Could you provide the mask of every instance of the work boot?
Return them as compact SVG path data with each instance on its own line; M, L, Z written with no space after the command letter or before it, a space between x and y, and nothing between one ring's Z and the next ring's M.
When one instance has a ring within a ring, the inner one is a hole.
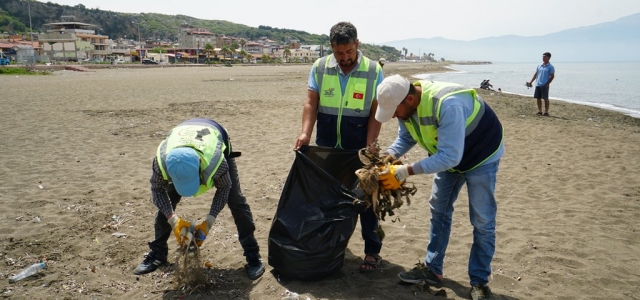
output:
M146 255L144 260L136 268L133 273L136 275L141 275L153 272L160 266L167 262L166 258L162 258L157 255L155 251L151 251Z
M251 253L253 254L248 254L246 257L247 261L247 265L245 266L247 273L249 279L254 280L260 277L265 271L265 267L260 257L259 253Z

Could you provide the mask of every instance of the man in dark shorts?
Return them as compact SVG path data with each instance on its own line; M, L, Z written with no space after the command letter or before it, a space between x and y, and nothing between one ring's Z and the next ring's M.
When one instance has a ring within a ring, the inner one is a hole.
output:
M531 80L527 84L527 86L531 86L534 80L536 80L536 84L535 89L534 96L537 100L537 104L538 110L537 115L549 116L548 109L549 111L549 84L553 81L555 74L555 70L553 66L549 61L552 55L548 52L544 52L542 57L543 63L537 67L537 69ZM544 99L545 103L545 111L543 115L542 111L542 104L541 99Z

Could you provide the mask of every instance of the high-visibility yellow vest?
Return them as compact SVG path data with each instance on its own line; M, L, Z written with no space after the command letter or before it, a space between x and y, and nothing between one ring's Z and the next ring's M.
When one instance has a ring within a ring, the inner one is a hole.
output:
M421 100L417 110L418 121L412 118L402 122L417 143L431 155L437 153L438 139L438 131L440 116L440 110L443 102L453 95L467 93L473 97L473 113L466 119L465 140L465 149L461 163L448 171L463 172L469 171L480 165L498 151L503 141L503 129L495 114L487 104L479 97L474 89L470 89L454 83L438 82L424 80L415 82L414 86L422 86ZM489 147L486 149L477 149L483 147Z
M167 172L166 157L170 150L179 147L190 147L194 149L200 158L200 187L198 191L194 196L200 195L212 188L214 183L213 177L224 157L224 152L226 148L222 135L219 129L207 122L199 122L191 120L174 127L166 139L157 147L157 159L163 178L167 180L171 181L170 177Z
M381 70L380 65L363 56L357 69L350 74L343 96L341 88L339 69L329 66L331 56L326 56L317 60L314 65L316 69L315 75L320 100L318 110L318 128L316 136L324 145L336 148L361 148L366 146L366 140L367 124L377 84L377 80ZM328 124L324 124L322 116L330 116ZM320 126L329 126L333 130L326 130Z

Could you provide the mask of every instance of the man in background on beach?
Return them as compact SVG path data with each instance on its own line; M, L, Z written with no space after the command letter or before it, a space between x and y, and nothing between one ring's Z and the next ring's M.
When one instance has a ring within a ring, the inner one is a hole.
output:
M495 250L497 204L494 194L499 162L504 153L503 128L494 111L477 95L475 90L457 84L422 80L412 83L397 74L385 79L377 88L379 106L375 116L378 121L386 122L397 116L399 124L399 135L385 152L395 157L401 157L418 143L430 155L414 164L391 165L387 174L380 176L379 180L387 189L397 189L410 175L425 174L434 174L432 192L429 202L431 215L430 236L424 263L409 271L397 274L402 281L410 283L427 283L439 286L443 281L443 265L451 231L454 204L462 187L466 183L468 188L470 221L473 226L473 239L468 266L472 299L494 299L487 284L492 271L490 266Z
M527 82L527 86L531 86L534 80L536 80L536 84L534 94L534 96L537 100L537 104L538 110L537 115L549 116L549 87L555 76L555 69L549 61L551 57L551 53L545 52L542 57L543 64L539 65L531 80ZM545 111L546 112L542 113L542 103L541 99L544 99L545 105Z
M484 80L483 80L480 87L483 89L491 91L493 91L493 86L490 82L490 79L486 79Z
M255 226L251 210L240 188L238 172L234 157L240 156L238 152L232 152L231 144L226 129L213 120L201 118L186 120L170 131L167 137L158 147L156 156L152 163L151 189L153 202L158 209L155 220L155 239L147 244L151 250L133 272L137 275L146 274L154 271L161 265L167 262L168 252L168 239L173 231L179 245L183 242L184 235L192 225L183 219L174 211L182 197L193 197L202 194L215 186L216 190L209 212L205 220L195 227L197 246L201 246L220 211L228 204L238 231L239 241L243 248L247 263L246 268L249 278L253 280L261 276L266 271L260 257L258 243L254 236ZM203 238L197 239L201 233Z
M377 104L375 97L377 85L383 80L382 68L377 62L365 57L359 49L359 42L355 26L348 22L341 22L334 25L330 31L330 42L333 53L317 60L311 69L308 81L307 99L304 105L302 119L302 132L295 142L294 150L298 150L301 146L309 145L314 125L317 121L316 145L320 146L337 148L357 151L374 143L380 131L381 124L375 120L375 115ZM363 271L371 271L377 269L380 265L381 259L379 253L383 244L376 233L379 227L378 220L372 208L368 209L359 215L365 247L364 251L365 255L364 261L359 268Z

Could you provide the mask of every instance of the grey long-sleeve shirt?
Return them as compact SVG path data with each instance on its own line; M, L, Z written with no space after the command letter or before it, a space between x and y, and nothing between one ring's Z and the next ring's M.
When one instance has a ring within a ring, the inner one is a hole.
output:
M213 176L214 184L216 191L211 204L209 215L216 217L224 207L227 204L232 185L231 178L228 170L229 168L225 158L223 160ZM164 179L161 172L156 158L153 158L152 167L153 172L150 180L151 186L152 199L155 206L167 217L174 212L171 202L166 190L170 184L169 181Z

